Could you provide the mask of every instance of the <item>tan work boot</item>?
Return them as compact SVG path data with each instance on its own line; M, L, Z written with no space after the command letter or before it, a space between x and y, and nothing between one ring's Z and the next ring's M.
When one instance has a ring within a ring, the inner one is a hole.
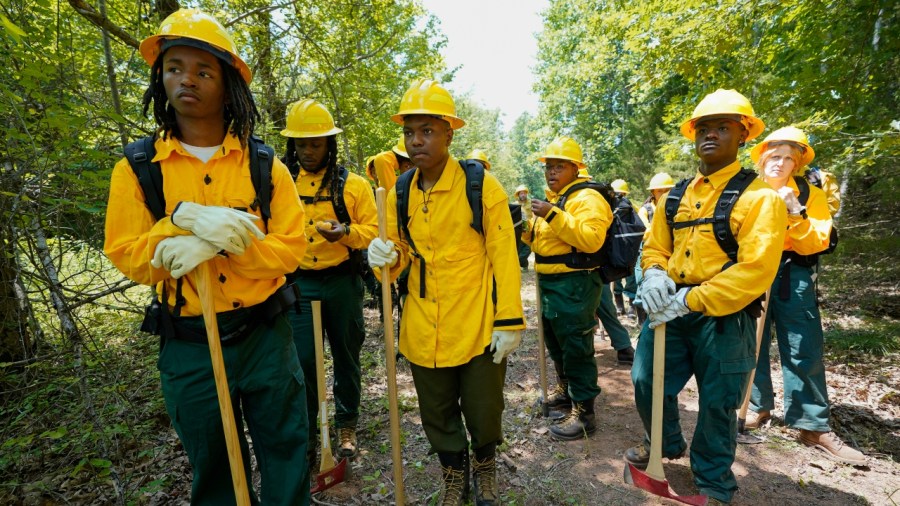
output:
M566 417L561 419L550 425L549 431L551 438L558 440L575 440L587 437L593 435L597 430L594 411L594 399L590 399L582 402L574 402L571 411Z
M832 460L843 463L855 466L864 466L868 463L864 454L855 449L845 445L833 432L822 432L805 430L801 429L798 439L807 446L811 446L825 453L825 456Z
M343 427L338 429L339 440L340 442L337 451L337 456L340 458L353 458L357 456L358 451L355 427Z
M763 411L755 412L748 409L744 426L747 429L758 429L764 424L771 419L771 411Z

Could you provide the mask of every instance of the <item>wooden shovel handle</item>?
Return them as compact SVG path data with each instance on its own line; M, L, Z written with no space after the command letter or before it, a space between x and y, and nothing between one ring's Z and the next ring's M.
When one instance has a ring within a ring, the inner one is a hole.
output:
M537 274L535 274L535 293L536 301L537 323L538 356L540 379L540 384L542 396L542 403L547 404L548 388L548 374L544 338L544 334L542 322L542 309L540 288Z
M196 278L199 297L206 329L219 405L225 435L227 451L236 500L238 506L250 506L250 501L248 488L238 436L222 352L216 315L214 294L211 287L215 286L215 278L214 259L199 265L196 270Z
M393 472L396 504L400 506L405 504L405 496L403 480L402 457L400 442L400 433L395 359L393 309L391 288L390 269L387 265L381 269L381 279L383 322L385 345L385 358L387 373L387 383L389 399L390 422ZM376 201L378 218L379 238L383 241L387 241L387 222L385 208L386 189L379 187L376 191Z
M666 324L662 323L654 329L654 344L652 390L652 407L650 441L650 451L648 467L646 469L646 474L657 481L665 481L665 477L662 462L662 432L665 362L666 334Z
M756 333L756 359L754 362L755 366L751 371L748 380L746 392L738 416L739 420L746 420L755 374L758 363L764 329L771 290L766 290L765 300L762 305L762 312L757 320Z

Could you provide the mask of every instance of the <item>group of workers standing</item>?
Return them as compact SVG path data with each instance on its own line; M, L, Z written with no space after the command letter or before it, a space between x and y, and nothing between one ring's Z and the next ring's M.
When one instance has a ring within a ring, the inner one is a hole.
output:
M554 409L549 431L556 440L580 439L597 431L594 403L599 392L592 334L605 296L615 318L612 293L595 268L579 268L574 254L600 250L614 212L600 194L587 188L568 191L578 182L591 179L576 140L558 137L542 152L548 199L528 198L527 188L518 187L515 199L523 206L524 230L518 235L501 183L487 170L481 185L481 226L473 222L465 170L448 152L456 130L464 126L449 93L438 82L417 79L406 92L391 120L403 127L396 146L367 160L367 172L379 187L391 188L401 172L414 170L400 210L396 188L387 195L387 240L379 239L374 195L368 182L339 164L336 136L342 132L322 103L302 99L287 108L284 158L271 160L271 180L265 195L248 175L252 155L248 148L259 114L248 86L253 75L219 21L195 9L183 9L173 13L139 49L152 71L143 110L152 109L157 125L152 162L160 166L166 216L158 220L149 212L139 176L125 158L116 165L111 180L104 251L128 278L155 287L161 309L159 367L166 408L193 467L192 504L233 504L225 441L207 345L195 338L204 329L196 267L209 261L216 275L211 289L237 427L248 426L262 481L262 504L308 504L318 408L311 301L321 300L325 332L334 358L334 397L339 457L356 456L361 385L360 352L365 335L359 251L367 249L368 265L395 280L405 275L408 289L400 323L399 350L410 363L423 429L442 466L444 504L461 504L469 499L472 477L476 505L498 504L495 455L501 440L507 358L519 345L525 322L520 292L521 272L533 251L542 310L539 318L560 385L544 400ZM785 374L785 423L801 430L800 440L854 464L863 455L844 446L829 433L820 323L808 263L796 259L824 250L832 223L823 192L810 186L808 200L800 204L794 175L812 160L813 150L800 131L780 129L753 150L761 174L738 199L729 221L739 249L732 261L711 236L709 218L729 180L740 172L737 150L765 128L744 97L729 89L707 95L681 130L695 144L701 167L677 204L673 227L659 208L672 181L658 174L651 182L652 199L642 209L649 224L634 298L646 316L636 353L627 334L615 343L620 362L631 363L637 409L649 434L653 328L667 322L664 455L674 459L687 451L678 417L677 394L693 374L701 391L698 424L691 446L692 471L702 493L728 503L737 487L731 468L735 452L735 413L755 364L754 321L745 309L772 285L771 310ZM771 416L773 406L766 345L752 395L757 425ZM636 467L648 464L646 441L625 453ZM250 450L241 436L241 451L249 477Z

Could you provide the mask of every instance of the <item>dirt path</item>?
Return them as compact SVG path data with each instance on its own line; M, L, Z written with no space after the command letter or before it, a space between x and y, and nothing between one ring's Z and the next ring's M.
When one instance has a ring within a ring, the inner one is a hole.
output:
M529 328L518 351L510 359L507 377L504 427L506 442L502 447L499 480L504 504L572 504L601 505L674 504L622 483L623 451L640 440L641 424L634 408L630 369L615 364L615 352L607 341L598 341L597 358L602 393L597 401L598 431L591 439L573 442L554 442L547 434L547 424L533 405L540 393L534 309L534 276L531 271L523 277L523 296ZM796 432L781 425L780 418L760 433L767 439L763 444L739 447L734 468L740 488L733 505L801 505L900 504L900 399L900 375L895 358L861 364L829 364L829 392L833 406L833 427L839 435L872 457L870 468L856 468L833 463L820 454L795 442ZM391 504L393 492L388 415L382 351L382 332L371 330L362 356L366 373L359 440L363 452L352 464L352 475L347 482L313 499L320 504ZM420 425L409 367L401 361L397 369L401 405L405 492L409 504L429 504L435 501L441 485L437 457L428 455L428 445ZM687 458L665 463L665 473L673 489L682 494L696 493ZM689 441L696 421L698 393L692 381L680 396L682 423ZM379 328L380 311L366 309L369 330ZM622 318L633 336L638 332L632 319ZM781 380L776 364L772 379ZM776 384L776 394L781 394L781 384Z

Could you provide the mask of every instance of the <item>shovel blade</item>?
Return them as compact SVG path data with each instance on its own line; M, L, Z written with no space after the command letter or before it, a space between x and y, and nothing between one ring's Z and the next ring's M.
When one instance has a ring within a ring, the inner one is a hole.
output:
M316 476L316 485L309 491L313 494L326 490L344 481L345 480L347 460L346 458L340 461L336 466L327 471L321 473Z
M687 504L698 506L706 506L709 498L705 495L681 496L673 493L670 489L667 480L658 480L651 477L641 470L628 463L627 466L626 476L630 476L632 481L635 486L655 495L675 500Z

